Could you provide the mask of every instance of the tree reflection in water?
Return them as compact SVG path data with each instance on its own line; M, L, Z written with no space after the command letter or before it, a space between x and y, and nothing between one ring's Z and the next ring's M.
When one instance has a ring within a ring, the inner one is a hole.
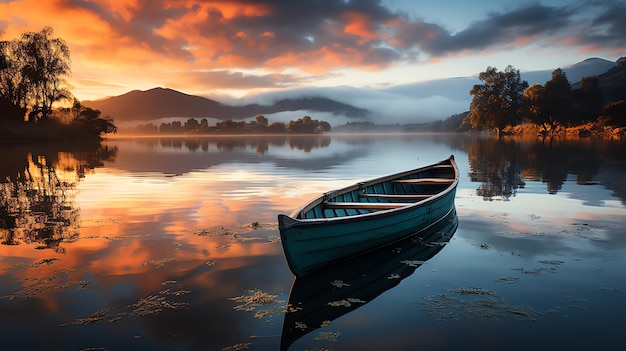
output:
M225 136L197 137L193 136L187 137L160 137L135 139L136 142L153 148L160 147L166 149L201 151L205 152L212 148L222 151L230 151L238 149L255 149L257 154L265 154L269 151L270 147L283 147L288 146L292 149L302 150L308 153L315 149L325 148L330 146L332 137L325 135L295 135L291 136L283 135L231 135Z
M23 145L5 146L6 151L0 158L4 166L2 172L3 180L0 184L0 243L4 245L37 244L37 249L50 249L60 253L65 252L60 242L77 240L79 235L79 210L76 206L74 198L78 181L95 168L103 165L103 161L115 159L117 148L104 147L97 145L43 145L27 146Z
M586 185L601 182L605 187L614 191L616 195L624 201L624 181L620 178L611 177L607 179L599 174L602 166L613 168L623 167L624 163L619 140L585 139L569 139L557 140L548 138L514 137L478 138L473 139L468 148L468 156L470 171L468 175L472 182L481 183L477 189L477 194L490 201L496 198L500 198L505 201L516 195L518 189L526 187L525 181L539 181L545 183L548 193L555 194L560 191L570 176L574 176L577 184ZM614 169L618 173L625 173L624 169Z
M471 171L468 175L472 182L480 182L481 184L477 190L477 195L482 196L484 200L492 200L496 197L500 197L505 201L516 194L516 189L523 188L525 184L521 176L521 154L520 145L512 140L507 140L500 138L478 139L469 146L468 154Z

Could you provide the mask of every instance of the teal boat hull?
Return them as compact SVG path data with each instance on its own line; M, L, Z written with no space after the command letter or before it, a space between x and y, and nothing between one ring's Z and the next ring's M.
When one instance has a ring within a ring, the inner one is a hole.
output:
M424 231L453 210L458 180L458 169L452 157L433 165L361 183L342 189L327 193L313 200L288 216L282 214L278 216L279 228L285 256L290 269L295 276L302 276L336 263L390 244Z

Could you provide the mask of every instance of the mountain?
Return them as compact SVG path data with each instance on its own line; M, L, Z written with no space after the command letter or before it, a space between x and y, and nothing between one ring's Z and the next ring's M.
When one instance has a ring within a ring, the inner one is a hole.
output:
M135 90L125 94L95 101L82 101L83 105L100 110L104 116L112 116L116 123L125 122L148 121L168 117L234 119L249 118L259 114L268 115L271 121L288 121L294 117L302 117L279 113L291 111L314 111L313 118L326 120L333 126L354 122L372 122L378 124L410 124L440 121L450 116L468 110L473 96L468 93L474 85L483 83L475 76L450 78L397 85L382 89L367 87L338 86L334 87L312 87L268 93L240 99L237 105L228 105L209 99L163 88L156 88L144 91ZM578 82L584 76L598 76L602 87L608 91L605 95L623 96L623 71L616 66L624 67L624 59L618 65L614 62L598 58L591 58L562 69L571 82ZM537 83L542 84L551 79L552 69L521 73L522 79L527 80L529 84Z
M618 60L616 65L605 72L597 76L600 87L603 91L605 102L612 102L622 100L626 100L626 57L623 57ZM572 85L572 88L578 88L580 84L578 82Z
M121 95L93 101L82 101L83 105L90 108L100 110L104 116L112 116L116 122L125 121L146 121L169 117L199 118L238 119L253 117L259 114L271 114L280 112L306 110L341 114L351 117L366 117L370 111L322 97L303 97L278 100L271 105L250 104L243 106L230 106L202 97L190 95L167 88L155 88L144 91L136 90Z
M562 69L565 73L570 83L579 82L584 76L596 76L605 72L615 66L616 62L611 61L599 58L590 58L567 67L562 67ZM527 72L521 72L521 78L529 83L529 85L536 83L543 85L552 78L552 73L554 69L550 70L543 70Z

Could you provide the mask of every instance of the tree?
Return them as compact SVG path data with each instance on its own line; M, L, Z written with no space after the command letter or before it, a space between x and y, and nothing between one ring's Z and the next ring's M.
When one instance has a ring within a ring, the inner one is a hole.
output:
M112 118L108 117L100 117L101 113L99 110L95 110L88 107L82 107L77 117L74 119L73 124L81 129L91 132L90 134L100 136L103 134L116 133L118 128L114 125Z
M268 125L267 130L268 132L275 133L285 133L287 130L285 123L281 122L275 122Z
M553 130L558 123L553 123L550 116L545 109L546 105L546 91L543 85L537 84L533 84L525 90L524 94L525 104L525 111L526 117L530 122L540 126L543 126L544 130Z
M16 122L23 122L27 106L27 102L28 98L26 82L22 77L22 70L18 61L18 40L0 41L0 105L2 105L3 117L8 117Z
M236 122L230 119L226 119L228 120L221 121L216 123L216 125L217 129L223 132L235 132L239 131L244 130L245 126L245 121Z
M70 99L72 95L68 88L67 77L71 74L69 46L61 38L52 38L53 31L52 27L45 27L39 32L26 32L17 40L0 42L0 96L18 108L22 109L31 108L30 120L35 122L40 119L47 119L52 111L52 105L56 102L66 99Z
M603 92L599 84L599 81L597 77L593 76L594 77L583 77L579 88L573 91L573 107L575 111L573 116L575 117L569 120L574 124L579 124L596 120L602 111L604 99Z
M257 115L255 118L256 124L259 126L264 127L268 126L269 121L268 120L264 115Z
M324 127L329 128L331 125L323 121L321 122L328 124L323 127L322 128L320 120L314 120L308 115L296 120L292 120L288 123L286 127L289 132L294 133L298 133L309 134L322 132Z
M571 114L573 110L573 96L571 86L565 73L559 68L553 71L551 80L547 81L544 86L546 95L544 108L546 113L548 114L554 128L559 124L564 124L568 122L568 118Z
M626 126L626 101L622 100L613 102L606 105L603 109L602 115L607 124L614 126L621 127Z
M23 60L22 66L23 76L26 80L30 90L32 105L32 116L40 115L39 118L46 120L52 111L52 106L55 102L72 98L66 79L71 73L71 64L69 48L65 41L59 38L51 38L54 30L50 27L46 27L39 32L27 32L22 35L18 48L18 52Z
M488 67L486 71L479 74L479 78L485 84L477 84L470 90L470 94L475 96L470 105L469 119L473 127L485 127L489 129L495 129L500 134L507 125L515 125L521 121L521 115L523 104L523 95L524 91L528 86L527 82L521 80L520 72L509 65L504 72L500 72L494 67Z
M184 130L185 129L187 133L197 133L200 129L200 124L197 120L193 118L190 118L186 121Z
M331 124L325 121L320 121L319 127L321 131L326 132L331 130Z

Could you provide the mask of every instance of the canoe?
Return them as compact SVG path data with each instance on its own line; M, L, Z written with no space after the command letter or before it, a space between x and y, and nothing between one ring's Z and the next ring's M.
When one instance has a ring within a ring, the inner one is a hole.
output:
M458 219L454 206L449 214L418 234L384 247L325 268L308 275L295 278L291 288L287 310L284 317L280 350L287 351L292 344L305 335L319 328L330 326L334 320L368 304L382 294L398 285L401 281L410 276L420 267L437 254L449 243L458 226Z
M302 276L338 262L395 242L425 229L448 214L454 206L454 202L459 176L459 172L453 156L437 163L419 168L358 183L341 189L328 192L310 201L289 215L279 214L278 221L283 249L289 267L294 276Z

